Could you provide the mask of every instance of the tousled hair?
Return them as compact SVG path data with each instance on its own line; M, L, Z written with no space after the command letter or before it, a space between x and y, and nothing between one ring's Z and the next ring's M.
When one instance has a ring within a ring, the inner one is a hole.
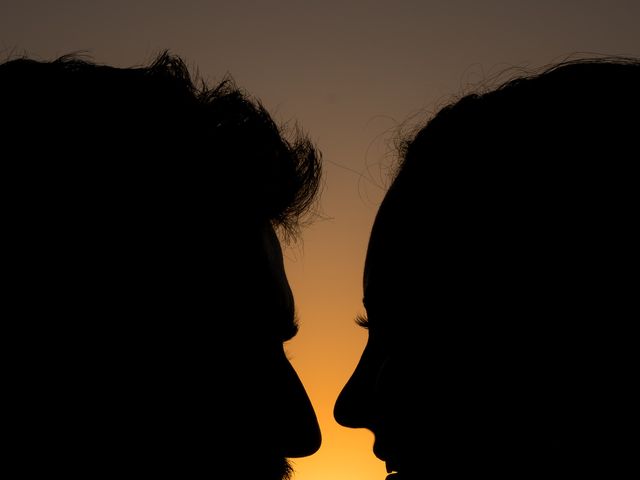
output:
M15 174L31 175L44 167L49 178L68 179L71 173L76 182L117 182L126 177L133 187L155 194L168 193L181 198L192 197L193 203L207 203L211 217L218 222L236 218L252 218L257 221L269 221L288 235L297 235L303 220L313 213L321 176L320 152L300 128L287 129L277 125L261 102L240 89L229 74L212 86L193 78L182 58L164 51L147 66L124 68L100 65L77 54L65 55L49 62L25 58L12 59L0 65L0 93L4 115L0 121L5 144L13 143L19 153L10 162Z

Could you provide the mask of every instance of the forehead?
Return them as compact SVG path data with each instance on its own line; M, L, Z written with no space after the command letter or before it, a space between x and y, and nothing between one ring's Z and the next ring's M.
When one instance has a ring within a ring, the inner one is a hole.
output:
M407 275L415 272L417 267L424 259L425 235L423 229L423 219L394 190L390 190L385 197L377 213L371 232L367 249L364 272L364 286L365 292L377 293L406 288L408 281Z
M424 294L421 290L425 280L423 268L419 266L423 253L415 247L415 236L410 233L413 227L406 224L407 219L393 217L393 211L387 208L379 211L373 226L366 255L363 280L364 302L371 329L384 323L386 328L400 329L409 319L413 324L422 308L421 301L424 300Z
M410 335L418 334L417 329L440 329L452 324L446 320L455 317L467 316L465 309L469 307L468 299L478 283L467 281L469 277L464 271L468 266L466 260L470 239L456 224L460 217L449 218L438 212L438 207L412 195L399 195L392 191L385 198L376 216L368 245L363 281L365 305L371 325L384 323L386 328L399 332L411 330Z
M266 257L266 261L271 270L280 278L282 273L284 275L282 251L279 240L274 229L270 224L266 224L260 231L262 249Z
M274 334L281 340L290 338L295 332L293 296L289 286L285 271L282 252L279 240L272 226L267 223L251 234L251 242L244 245L251 251L237 252L242 259L236 286L237 290L238 307L248 327L253 328L256 334L263 335L268 331L269 335Z

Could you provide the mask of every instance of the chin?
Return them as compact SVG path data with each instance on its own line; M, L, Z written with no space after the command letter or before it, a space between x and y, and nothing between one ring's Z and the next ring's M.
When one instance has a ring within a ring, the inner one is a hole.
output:
M291 480L293 472L293 470L288 460L284 458L278 458L264 464L265 468L260 471L257 471L247 478L252 478L258 480ZM248 463L252 462L251 457L244 460ZM237 472L242 472L243 469L241 465ZM237 478L242 478L242 476L238 476Z
M230 479L245 478L253 480L291 480L293 472L293 470L288 460L282 457L278 458L275 457L268 459L247 453L244 457L224 460L228 468L218 469L216 474L211 478Z

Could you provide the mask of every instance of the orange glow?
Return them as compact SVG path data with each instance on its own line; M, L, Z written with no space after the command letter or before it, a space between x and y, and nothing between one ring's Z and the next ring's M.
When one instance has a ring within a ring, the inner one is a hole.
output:
M361 280L368 229L353 233L354 238L360 237L361 246L351 251L348 244L340 246L330 237L335 234L335 222L326 221L317 223L306 232L301 245L285 250L285 265L290 283L294 292L300 323L300 330L297 336L286 345L286 351L304 384L315 407L322 430L323 442L321 449L312 457L293 459L296 480L383 480L386 475L384 463L372 454L373 434L365 430L350 430L338 425L333 418L333 405L338 394L355 367L366 341L366 331L357 326L353 320L356 314L363 311L361 300L362 295ZM372 209L369 221L374 221Z

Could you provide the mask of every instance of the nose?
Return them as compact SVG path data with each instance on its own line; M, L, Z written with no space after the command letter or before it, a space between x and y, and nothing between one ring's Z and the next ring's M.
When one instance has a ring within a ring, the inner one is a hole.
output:
M333 412L335 420L341 425L350 428L366 428L373 431L373 403L375 395L375 379L377 373L368 362L368 353L366 347L361 359L351 377L345 385L339 395L335 403Z
M363 422L359 418L357 407L350 381L349 380L340 393L335 403L333 412L334 418L340 425L350 428L363 428L364 426Z
M321 432L313 406L301 381L291 364L287 362L287 374L289 386L287 390L290 393L285 400L287 404L284 411L285 424L280 426L283 428L282 443L282 450L285 457L292 458L306 457L313 454L319 450L322 441Z

